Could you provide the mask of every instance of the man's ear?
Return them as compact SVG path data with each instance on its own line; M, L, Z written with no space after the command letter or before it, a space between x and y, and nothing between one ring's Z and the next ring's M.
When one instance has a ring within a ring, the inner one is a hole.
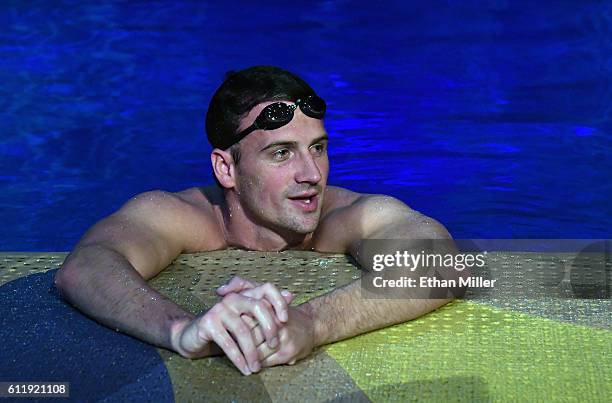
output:
M229 152L214 148L211 153L211 161L214 174L222 187L229 189L235 187L235 165L232 157Z

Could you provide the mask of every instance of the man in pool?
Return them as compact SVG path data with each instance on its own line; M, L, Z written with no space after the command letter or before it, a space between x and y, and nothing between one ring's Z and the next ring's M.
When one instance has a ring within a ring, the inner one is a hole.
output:
M411 209L399 200L387 196L356 193L343 188L327 186L329 166L327 151L328 137L324 125L325 102L300 78L276 67L257 66L229 75L213 96L206 117L207 136L212 145L211 160L217 186L189 189L175 193L152 191L134 197L115 213L97 223L84 235L56 275L55 284L66 299L85 313L106 325L191 359L225 353L240 371L247 375L269 366L292 363L307 356L315 347L418 317L448 302L451 298L371 299L362 297L359 280L297 306L291 306L292 295L271 284L258 284L236 277L217 290L221 298L212 308L196 317L154 290L146 282L168 266L179 254L223 249L233 247L250 250L277 251L293 249L348 253L364 268L371 267L370 252L364 249L364 239L404 239L406 244L421 239L451 239L442 224Z

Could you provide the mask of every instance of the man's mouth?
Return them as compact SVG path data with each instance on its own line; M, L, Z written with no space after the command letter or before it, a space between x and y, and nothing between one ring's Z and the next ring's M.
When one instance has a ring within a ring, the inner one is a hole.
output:
M317 210L318 204L318 193L307 193L309 194L304 194L296 196L289 197L293 204L300 208L303 212L312 212Z

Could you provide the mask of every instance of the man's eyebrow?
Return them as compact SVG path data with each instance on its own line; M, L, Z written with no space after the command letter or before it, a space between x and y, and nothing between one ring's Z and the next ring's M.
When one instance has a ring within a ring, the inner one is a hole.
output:
M264 151L271 148L278 146L287 146L285 147L291 146L295 146L296 142L294 141L280 141L278 142L274 142L269 144L260 150L260 152Z
M260 150L260 152L262 152L268 149L279 146L283 146L288 147L294 146L298 143L294 141L277 141L279 142L274 142L267 145ZM324 140L328 140L329 138L328 134L326 133L322 135L313 140L310 144L311 145L315 144Z
M329 137L327 133L325 133L314 140L309 144L312 145L325 140L326 141L330 140L329 139Z

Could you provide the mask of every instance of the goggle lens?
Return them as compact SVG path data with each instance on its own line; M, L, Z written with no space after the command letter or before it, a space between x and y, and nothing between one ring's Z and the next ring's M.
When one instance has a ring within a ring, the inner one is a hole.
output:
M319 119L323 119L326 109L326 105L323 99L315 95L310 95L303 99L298 99L295 104L291 105L283 102L277 102L269 105L264 108L251 126L237 134L234 144L238 142L248 134L255 130L272 130L277 129L291 122L294 116L294 111L298 106L305 115L312 118Z
M317 96L309 96L302 102L299 101L301 110L308 116L314 118L319 119L323 118L326 110L326 106L325 101L321 98Z

